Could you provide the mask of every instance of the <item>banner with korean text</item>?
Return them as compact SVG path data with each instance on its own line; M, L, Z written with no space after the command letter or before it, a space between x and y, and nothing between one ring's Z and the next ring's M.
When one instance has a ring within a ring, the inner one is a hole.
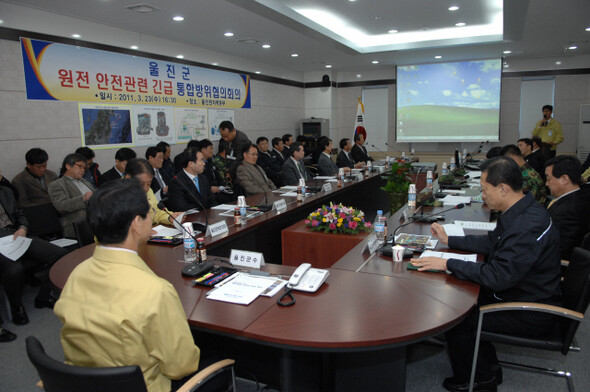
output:
M27 95L29 100L45 100L91 102L107 104L124 104L233 109L238 108L251 108L250 77L246 75L220 71L178 63L64 44L21 38L21 44Z

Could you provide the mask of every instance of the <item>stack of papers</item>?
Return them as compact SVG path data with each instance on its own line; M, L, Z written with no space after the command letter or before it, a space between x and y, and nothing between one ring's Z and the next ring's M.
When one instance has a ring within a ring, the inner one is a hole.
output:
M444 229L447 236L465 236L464 230L461 226L454 224L446 224L442 226Z
M241 272L238 272L228 279L220 283L212 290L207 293L208 299L245 305L249 305L253 301L260 295L272 297L282 288L286 285L287 281L274 277L256 276Z
M13 234L0 238L0 254L13 261L18 260L28 249L32 241L31 239L23 236L17 236L15 240Z
M443 203L444 206L455 206L462 203L467 204L471 203L471 197L465 196L458 196L448 195L441 199L440 199Z
M465 229L478 230L489 231L493 231L496 227L496 222L471 221L465 221L455 220L454 224L461 227Z
M470 262L477 262L477 254L460 254L445 252L440 252L427 250L422 253L420 257L437 257L447 259L457 259Z
M179 229L168 227L161 225L157 225L159 226L153 227L153 230L155 230L157 234L155 234L156 236L167 237L174 237L182 233Z

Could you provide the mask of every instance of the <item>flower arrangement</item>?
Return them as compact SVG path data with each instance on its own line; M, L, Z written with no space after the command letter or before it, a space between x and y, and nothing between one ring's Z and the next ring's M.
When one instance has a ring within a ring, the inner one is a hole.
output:
M409 173L412 167L411 164L400 159L396 159L398 160L393 161L388 178L388 182L385 186L381 188L385 191L391 193L407 193L411 179L409 176Z
M355 209L351 207L346 207L341 204L335 205L331 201L330 206L323 206L310 214L305 220L305 225L313 231L319 231L347 234L356 234L360 232L369 232L371 229L371 222L365 222L363 211Z

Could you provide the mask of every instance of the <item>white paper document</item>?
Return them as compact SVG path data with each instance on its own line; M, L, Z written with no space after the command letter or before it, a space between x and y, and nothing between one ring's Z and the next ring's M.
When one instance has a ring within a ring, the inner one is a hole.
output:
M477 262L477 254L459 254L446 252L442 252L427 250L422 253L420 257L437 257L447 259L457 259L470 262Z
M17 236L15 240L13 234L0 238L0 254L1 254L11 260L14 261L18 260L28 249L32 240L29 238L21 236Z
M233 205L229 204L221 204L210 208L213 210L224 210L222 211L229 210L234 210L237 205L238 204Z
M270 291L276 290L276 286L275 282L278 278L261 277L245 274L237 273L235 277L212 290L207 293L207 297L208 299L245 305L249 304L274 285L273 289Z
M313 178L316 179L325 180L336 179L336 177L334 176L317 176Z
M286 192L282 194L282 196L293 197L297 197L297 193L295 192Z
M493 231L496 227L496 222L471 221L466 221L456 220L455 219L454 224L461 227L465 229L478 230L489 231Z
M181 234L181 231L175 228L167 227L162 225L158 225L158 226L152 228L157 232L156 236L169 237L173 237L177 235Z
M73 239L65 238L60 238L49 242L51 243L51 244L62 247L67 247L78 243L78 241Z
M461 194L465 194L466 192L466 190L456 190L446 189L441 191L444 193L453 194L457 194L457 195Z
M470 179L476 178L480 178L482 173L481 171L470 171L466 173L468 175Z
M441 199L440 199L443 203L444 206L454 206L462 203L467 204L471 203L471 198L466 196L458 196L448 195Z
M461 226L453 224L446 224L441 226L444 228L446 235L448 236L465 236L464 230Z

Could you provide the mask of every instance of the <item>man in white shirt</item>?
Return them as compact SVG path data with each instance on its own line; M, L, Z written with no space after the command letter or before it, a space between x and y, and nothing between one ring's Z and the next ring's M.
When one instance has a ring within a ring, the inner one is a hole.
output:
M161 147L156 146L154 147L149 147L146 151L145 155L147 160L154 169L154 177L152 182L150 186L155 196L158 201L167 196L168 190L168 185L169 179L165 173L161 170L163 165L165 149Z

